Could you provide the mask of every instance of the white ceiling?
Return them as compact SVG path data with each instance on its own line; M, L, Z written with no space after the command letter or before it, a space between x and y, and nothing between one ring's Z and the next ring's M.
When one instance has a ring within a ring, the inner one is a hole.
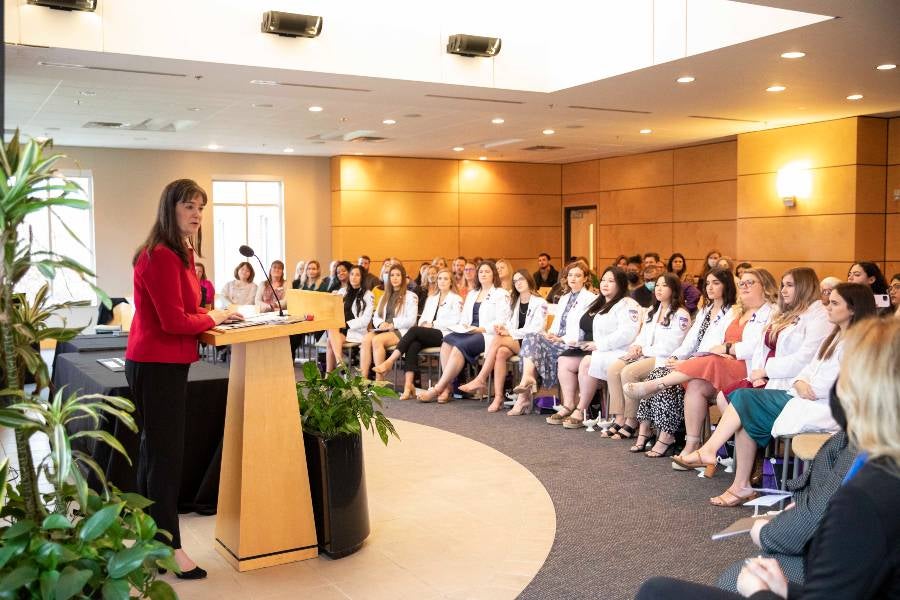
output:
M550 93L520 91L115 54L87 51L7 45L6 127L20 127L29 135L53 137L57 144L133 148L201 150L214 142L225 152L280 153L288 146L298 155L327 156L360 152L374 155L473 158L543 162L565 162L644 151L728 137L745 131L866 114L885 114L900 111L900 70L876 71L876 64L900 62L900 3L895 0L755 0L749 3L829 15L839 18ZM87 121L120 122L135 126L152 118L151 128L169 125L172 131L85 129ZM40 61L178 74L183 77L39 66ZM388 139L377 143L348 142L338 139L353 131ZM253 85L251 79L301 84L308 87ZM781 52L802 49L808 56L797 60L781 59ZM566 28L565 13L546 19L553 27ZM559 150L529 151L523 148L543 144L563 147ZM697 78L692 84L677 84L674 79L687 73ZM783 93L767 93L764 88L777 83L788 87ZM575 55L570 61L588 65L594 58ZM640 112L612 112L573 107L607 108ZM863 93L864 99L853 103L846 95ZM329 86L369 91L323 89L309 86ZM309 113L309 105L322 105L323 112ZM387 117L398 120L394 126L381 124ZM506 119L502 125L490 124L493 117ZM553 136L540 133L546 127L557 131ZM649 136L637 133L642 128L653 129Z

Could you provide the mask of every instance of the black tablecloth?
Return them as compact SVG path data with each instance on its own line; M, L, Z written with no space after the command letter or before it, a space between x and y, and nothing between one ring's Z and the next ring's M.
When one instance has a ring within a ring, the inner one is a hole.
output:
M202 362L192 363L189 373L184 462L179 505L180 512L199 512L203 514L214 514L217 500L228 381L228 366ZM130 393L124 372L114 372L98 363L98 359L125 356L123 351L69 353L59 355L52 375L54 389L66 384L68 392L77 391L83 394L97 393L130 398ZM117 453L104 444L95 444L93 440L80 439L73 441L73 447L91 455L105 472L108 480L124 491L135 491L135 469ZM134 461L137 457L139 438L116 420L104 422L103 428L114 434ZM70 426L70 433L91 427L89 420L79 420ZM97 479L91 478L92 487L97 488Z
M122 334L86 334L80 335L68 341L58 342L55 349L54 357L52 367L55 372L57 360L60 355L70 353L108 351L124 351L127 346L128 336L127 332Z

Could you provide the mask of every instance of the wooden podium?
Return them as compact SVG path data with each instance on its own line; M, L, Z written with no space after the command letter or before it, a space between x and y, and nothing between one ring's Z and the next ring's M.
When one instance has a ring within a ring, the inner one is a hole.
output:
M221 332L210 330L200 335L201 342L217 346L232 345L215 538L216 549L239 572L317 557L317 544L289 336L345 326L342 301L338 296L316 292L290 290L287 311L292 316L314 315L314 320L285 324L263 325Z

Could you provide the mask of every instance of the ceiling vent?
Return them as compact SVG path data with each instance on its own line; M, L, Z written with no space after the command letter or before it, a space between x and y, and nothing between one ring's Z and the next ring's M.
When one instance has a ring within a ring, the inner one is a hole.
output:
M387 138L372 135L377 132L370 130L357 130L349 132L339 132L341 131L323 133L308 137L309 140L323 142L329 141L348 142L380 142L386 140Z
M565 148L560 146L542 145L533 146L522 148L522 150L529 151L547 151L560 150Z
M90 121L84 124L82 128L112 129L134 131L175 132L182 131L192 126L197 122L190 120L175 120L147 118L135 124L116 122Z
M359 136L347 141L355 142L368 143L374 143L386 141L388 138L376 136Z
M600 107L596 107L580 105L569 105L568 108L608 112L622 113L641 114L651 114L650 111L623 109L608 108Z
M689 115L689 118L702 119L712 120L727 121L739 122L750 123L760 123L760 121L745 119L723 117L711 116L707 116Z
M119 122L109 122L95 121L91 121L86 123L81 127L86 128L113 129L120 129L130 125Z
M468 97L434 94L425 94L425 97L443 99L461 100L496 103L509 104L525 104L525 102L521 101L484 98Z

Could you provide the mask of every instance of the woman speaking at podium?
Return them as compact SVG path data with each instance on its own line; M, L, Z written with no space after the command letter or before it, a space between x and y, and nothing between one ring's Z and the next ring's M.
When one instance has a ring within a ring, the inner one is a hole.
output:
M200 285L194 269L194 253L200 254L202 211L207 202L206 192L193 180L181 179L169 183L162 192L155 222L146 240L137 250L133 259L133 288L135 311L127 345L125 372L136 409L135 415L140 431L140 443L136 470L137 491L154 502L147 510L160 528L170 532L176 560L182 572L177 576L186 580L206 577L206 572L195 564L181 548L177 504L182 473L188 371L191 363L198 360L197 335L233 316L228 310L206 310L200 306Z

